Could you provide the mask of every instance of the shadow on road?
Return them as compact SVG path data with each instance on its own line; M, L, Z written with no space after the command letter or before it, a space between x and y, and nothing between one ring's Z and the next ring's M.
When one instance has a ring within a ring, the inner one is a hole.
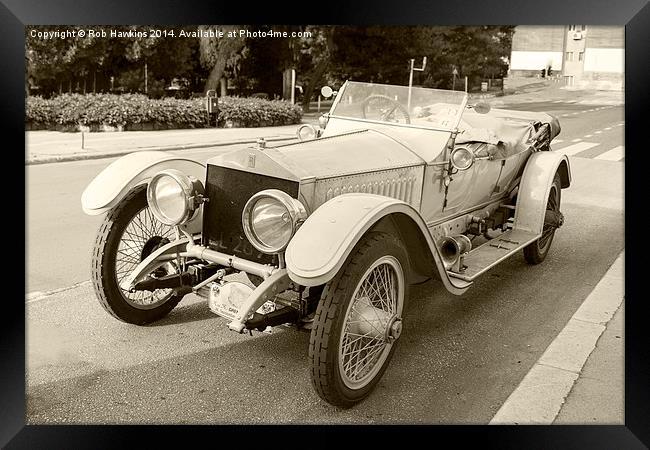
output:
M197 301L193 303L187 304L190 298L186 297L179 304L176 308L172 310L170 314L164 318L146 326L151 328L162 327L186 323L197 322L205 320L217 319L219 317L210 311L206 301Z

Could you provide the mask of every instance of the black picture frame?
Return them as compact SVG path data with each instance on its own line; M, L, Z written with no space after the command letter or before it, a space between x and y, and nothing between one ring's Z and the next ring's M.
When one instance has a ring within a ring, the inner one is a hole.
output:
M626 288L625 341L625 426L471 426L399 427L407 445L420 445L411 433L417 432L428 446L450 442L500 448L558 448L621 449L644 448L650 445L650 381L648 341L643 321L648 315L641 284L646 244L639 233L645 224L644 216L647 194L642 183L646 149L641 140L648 109L650 74L650 4L645 0L591 0L505 1L458 0L438 3L422 1L409 2L367 1L344 5L271 3L247 8L235 2L201 2L193 0L122 0L109 2L68 0L0 0L0 52L3 69L0 73L2 126L4 134L16 137L3 156L21 158L14 147L24 145L24 26L41 24L127 24L272 23L444 25L498 24L535 25L578 23L625 26L625 115L626 167L625 181L626 241L631 243L625 253ZM235 426L25 426L25 309L19 295L5 295L3 312L4 326L1 330L0 415L0 445L7 448L114 448L135 446L135 442L168 444L186 438L206 438L208 445L227 445L226 436L239 440L234 445L274 445L271 431L281 431L280 443L287 445L309 445L313 441L332 439L332 445L341 445L331 437L333 431L351 432L350 427L259 427L249 434ZM25 207L18 194L6 194L7 199L18 204L5 204L4 224L8 229L5 236L15 235L25 217L15 213ZM379 437L395 432L388 427L373 427L372 434ZM7 266L5 286L11 286L13 269ZM20 250L4 249L16 258Z

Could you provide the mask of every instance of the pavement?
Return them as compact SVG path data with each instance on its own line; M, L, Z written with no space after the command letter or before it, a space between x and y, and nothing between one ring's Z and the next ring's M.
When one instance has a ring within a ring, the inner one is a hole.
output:
M490 421L491 425L521 425L580 424L621 425L625 423L624 414L624 251L614 263L532 368Z
M562 331L493 418L490 424L624 424L624 339L623 324L624 316L623 259L622 254ZM26 165L111 157L144 150L178 150L245 143L253 143L262 136L268 141L287 141L296 139L297 124L287 126L255 128L225 128L182 130L90 133L67 133L47 131L26 131ZM523 87L511 95L497 97L487 94L472 94L471 100L484 99L494 107L535 102L565 102L587 104L621 105L624 101L624 92L616 91L574 90L557 84L538 82L534 88ZM303 123L316 123L319 113L311 112L304 116Z
M282 126L251 128L217 128L153 131L93 132L94 133L46 131L26 131L26 164L38 164L114 157L145 150L174 151L226 145L253 143L261 137L270 142L298 139L295 133L299 125ZM302 120L310 120L311 116Z

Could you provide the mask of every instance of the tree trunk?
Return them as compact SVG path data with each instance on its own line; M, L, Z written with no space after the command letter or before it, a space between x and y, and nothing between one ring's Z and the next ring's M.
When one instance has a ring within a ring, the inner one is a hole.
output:
M219 81L220 83L221 97L223 97L227 96L227 82L225 78L221 78Z
M219 86L220 79L222 78L225 67L225 58L219 58L216 62L210 73L204 89L204 94L206 94L208 90L217 90Z
M204 95L209 90L216 90L218 87L219 81L223 76L227 61L244 47L245 43L244 39L239 39L223 38L228 39L219 43L216 59L205 86L204 91Z
M326 70L329 62L329 58L325 58L321 60L317 66L312 72L309 77L309 81L310 80L305 89L302 101L302 108L305 113L310 112L310 104L311 98L318 85L322 80Z

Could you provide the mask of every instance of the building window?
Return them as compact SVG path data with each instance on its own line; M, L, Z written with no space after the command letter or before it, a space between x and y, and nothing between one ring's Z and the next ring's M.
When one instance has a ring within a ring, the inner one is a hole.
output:
M578 61L583 61L584 59L584 52L579 52L578 55Z
M573 52L566 52L566 61L573 61Z
M569 31L575 31L576 29L576 25L569 25Z
M586 25L581 25L581 30L584 31L586 30Z

